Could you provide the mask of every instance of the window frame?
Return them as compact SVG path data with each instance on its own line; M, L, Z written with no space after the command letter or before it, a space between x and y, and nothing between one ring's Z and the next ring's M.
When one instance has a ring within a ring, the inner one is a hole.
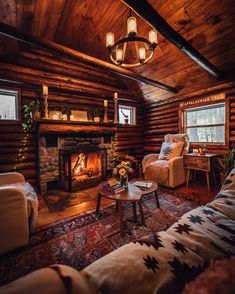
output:
M16 117L18 117L14 120L9 120L11 119L4 120L0 119L0 125L9 124L13 125L17 125L21 123L21 118L22 120L21 113L21 92L19 88L10 87L4 86L2 87L0 84L0 96L2 92L3 93L10 96L10 95L9 91L16 92L18 93L15 95L16 107L15 111L16 113Z
M131 126L136 126L136 108L135 106L120 104L118 106L118 124L124 126L126 125ZM121 123L120 120L119 113L120 107L124 109L126 109L131 110L130 123L126 124L125 123Z
M220 143L218 142L189 142L191 147L195 147L196 148L203 144L207 146L208 147L217 148L227 148L229 145L229 122L230 116L229 103L229 99L225 98L226 99L207 102L203 102L195 104L188 105L183 107L179 109L179 129L181 133L187 133L186 118L186 113L188 109L191 109L201 107L205 107L205 108L210 106L213 105L224 103L225 107L225 124L214 124L210 126L213 126L224 125L225 129L225 141ZM201 125L196 127L205 127L203 126L209 127L209 125Z

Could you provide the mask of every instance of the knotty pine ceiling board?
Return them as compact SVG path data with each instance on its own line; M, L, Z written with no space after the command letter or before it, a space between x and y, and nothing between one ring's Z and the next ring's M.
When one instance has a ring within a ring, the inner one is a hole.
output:
M116 38L122 36L122 32L126 30L126 19L129 14L129 8L119 0L24 0L20 1L14 0L0 0L0 20L13 25L34 35L48 39L98 58L110 62L109 55L105 47L105 36L108 31L114 32ZM233 73L235 68L234 57L235 40L233 30L235 26L235 6L233 0L222 1L218 0L148 0L168 23L210 61L220 69ZM178 88L182 94L189 92L193 89L199 89L204 86L215 85L222 82L214 79L206 72L159 34L159 45L156 49L156 54L150 63L133 69L132 70L146 77L157 80ZM142 84L122 79L132 92L142 95L148 100L154 100L165 99L173 95L166 91ZM10 39L0 36L0 54L14 53L25 48L22 44ZM139 30L142 35L147 35L150 27L146 22L137 16Z

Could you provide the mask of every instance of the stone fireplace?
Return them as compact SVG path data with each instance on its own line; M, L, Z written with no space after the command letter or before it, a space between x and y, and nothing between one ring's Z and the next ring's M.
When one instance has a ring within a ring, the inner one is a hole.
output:
M85 142L71 149L59 149L59 184L61 189L71 192L87 188L96 186L102 181L106 179L106 167L107 163L106 156L106 150L104 147L103 149L98 146L88 142Z
M40 191L42 195L53 189L61 189L69 191L74 191L98 185L103 180L106 178L107 171L112 170L113 166L113 156L115 152L115 145L113 142L113 137L110 135L104 135L102 136L93 134L80 136L56 134L41 134L39 141L39 175Z

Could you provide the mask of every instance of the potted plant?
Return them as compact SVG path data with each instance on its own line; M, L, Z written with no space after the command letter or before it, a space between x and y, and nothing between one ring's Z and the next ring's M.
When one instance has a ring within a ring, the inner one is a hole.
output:
M22 107L23 119L22 126L24 130L32 130L35 128L35 124L36 120L40 119L40 111L41 105L39 100L37 99L33 101L32 101L28 104L24 104Z
M226 178L233 168L235 168L235 149L233 146L232 148L227 155L224 155L222 159L219 160L220 170L221 182L222 186Z

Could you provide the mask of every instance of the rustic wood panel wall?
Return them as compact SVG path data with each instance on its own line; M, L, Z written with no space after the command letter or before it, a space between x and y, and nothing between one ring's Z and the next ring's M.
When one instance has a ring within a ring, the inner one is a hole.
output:
M142 159L143 157L143 110L142 103L137 104L133 102L127 101L121 101L120 103L123 105L127 105L136 107L136 124L135 126L131 126L119 125L118 128L117 134L115 139L116 141L116 149L117 153L124 154L129 154L134 156L138 159Z
M229 129L229 133L230 147L235 140L235 83L230 83L219 86L215 88L204 89L197 93L193 93L186 97L182 97L178 96L170 99L164 102L152 103L145 103L144 130L144 150L145 154L154 153L159 153L160 151L161 145L164 139L164 135L170 133L179 133L179 118L178 113L180 102L193 100L193 99L219 93L226 93L226 96L229 100L230 108ZM229 151L226 147L217 149L210 147L208 152L212 153L225 154Z
M0 87L19 88L21 92L22 104L27 104L31 101L37 99L42 99L42 84L49 85L49 110L58 109L76 109L80 108L94 110L97 108L103 109L103 100L108 98L108 111L109 119L113 119L114 108L113 101L113 93L118 91L120 99L120 103L137 107L137 126L119 126L115 139L117 153L127 153L134 148L139 159L143 156L143 135L142 104L138 97L134 96L119 79L91 66L86 66L78 64L71 59L65 58L59 58L41 50L36 50L33 52L22 52L14 58L10 57L0 64L0 78L6 80L16 81L21 84L14 84L7 82L0 82ZM24 174L27 180L33 184L37 183L38 152L37 147L38 143L37 136L37 130L28 134L24 134L21 124L13 125L0 124L0 172L18 171Z

